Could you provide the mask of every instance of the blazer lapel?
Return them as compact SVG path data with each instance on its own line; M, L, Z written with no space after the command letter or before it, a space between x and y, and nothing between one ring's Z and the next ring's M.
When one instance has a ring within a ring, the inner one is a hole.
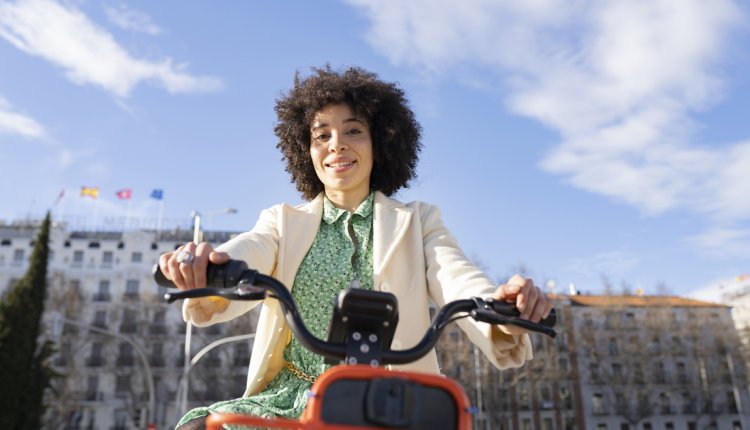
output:
M306 204L296 207L290 207L283 212L280 231L279 257L277 271L283 278L283 282L291 289L298 270L304 258L312 245L317 234L322 217L323 203L323 195L322 193L313 200Z
M373 239L373 257L374 273L376 277L380 274L387 265L394 252L395 249L405 235L411 220L413 210L402 203L387 197L380 192L376 192L374 204Z

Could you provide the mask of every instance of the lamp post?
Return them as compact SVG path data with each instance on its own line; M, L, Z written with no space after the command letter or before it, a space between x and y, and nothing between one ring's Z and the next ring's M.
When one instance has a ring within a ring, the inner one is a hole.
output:
M183 372L178 389L178 394L181 393L183 395L176 397L178 413L185 413L187 409L188 390L189 386L188 374L190 370L191 362L191 351L192 325L189 321L186 323L185 336L185 341L183 365ZM207 218L213 216L225 214L233 214L237 213L237 209L229 207L219 210L212 211L202 214L196 210L191 211L191 217L193 220L193 241L196 245L203 242L203 232L201 228L201 223L203 218Z
M254 339L256 333L250 333L252 334L238 335L219 339L209 344L203 348L191 359L178 384L178 391L175 398L181 399L182 398L187 399L187 394L182 392L183 388L187 388L188 384L184 382L188 379L190 372L197 362L211 350L223 344L245 340ZM177 420L179 420L185 412L183 411L177 411L178 415Z

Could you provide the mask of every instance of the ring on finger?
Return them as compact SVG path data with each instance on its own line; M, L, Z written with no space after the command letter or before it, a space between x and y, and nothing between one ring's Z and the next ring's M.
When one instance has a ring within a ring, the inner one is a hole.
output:
M184 250L182 251L181 251L177 254L176 261L181 264L189 265L193 263L194 258L193 254L188 251Z

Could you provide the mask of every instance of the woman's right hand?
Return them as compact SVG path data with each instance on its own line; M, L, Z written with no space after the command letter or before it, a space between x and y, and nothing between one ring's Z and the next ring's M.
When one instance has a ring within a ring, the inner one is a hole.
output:
M197 244L190 242L181 246L174 251L162 254L159 259L159 265L162 272L165 276L173 282L178 289L183 290L198 288L204 288L206 285L206 271L209 261L214 264L225 264L230 258L227 253L214 251L212 245L206 242ZM185 261L188 252L192 257L189 261Z

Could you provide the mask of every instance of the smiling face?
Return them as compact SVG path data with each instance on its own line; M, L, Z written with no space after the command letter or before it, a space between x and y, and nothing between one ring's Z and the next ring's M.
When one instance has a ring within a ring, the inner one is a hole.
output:
M317 113L311 125L311 138L310 153L315 170L324 187L327 196L334 204L338 203L350 209L357 206L369 194L370 177L373 165L372 142L369 127L365 120L356 117L349 106L345 104L326 105Z

